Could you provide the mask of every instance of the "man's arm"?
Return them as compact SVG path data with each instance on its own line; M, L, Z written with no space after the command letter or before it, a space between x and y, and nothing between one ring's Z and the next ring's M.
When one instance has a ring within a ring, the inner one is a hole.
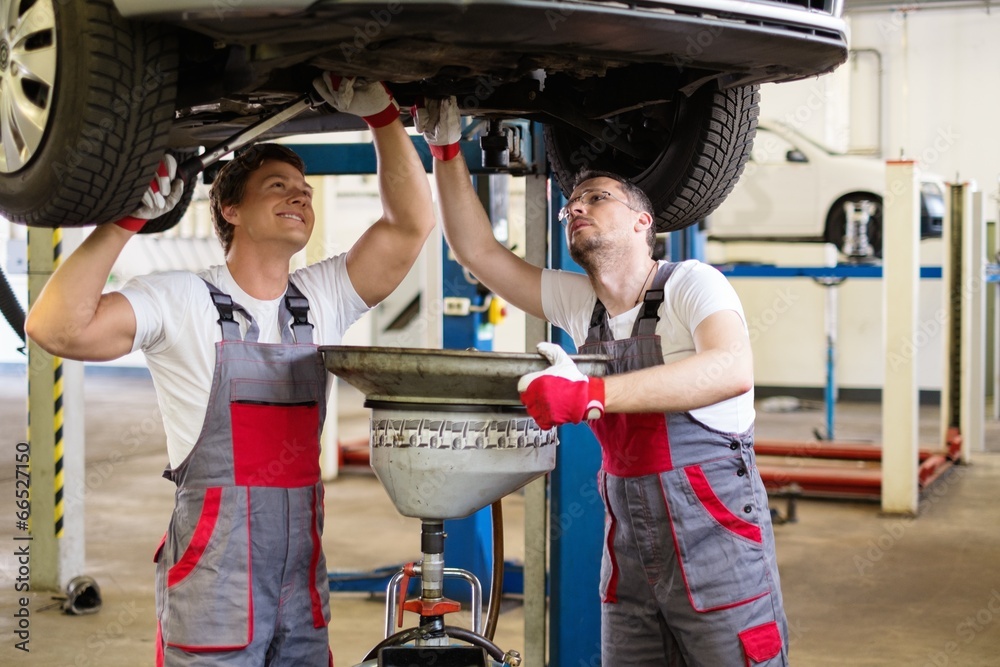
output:
M495 239L489 219L471 183L471 177L458 145L461 137L460 113L454 97L437 100L427 100L426 105L415 109L415 126L424 134L434 158L434 174L438 187L444 234L459 263L466 268L485 286L516 307L539 318L544 318L541 299L541 282L542 270L518 257Z
M128 300L118 292L102 293L114 263L130 238L149 220L169 212L180 199L184 186L180 179L174 180L177 162L168 155L161 164L158 173L144 195L141 206L129 216L113 224L106 224L94 230L84 241L53 273L26 316L25 334L50 354L66 358L88 361L104 361L121 357L131 351L136 331L136 317Z
M326 72L312 82L316 90L336 110L361 117L369 126L373 134L378 168L378 179L383 215L373 226L369 228L348 252L346 258L347 271L353 287L365 303L370 307L379 303L399 285L412 267L435 223L432 199L426 173L413 145L399 118L399 108L385 84L380 82L364 82Z
M597 419L607 412L631 413L679 412L708 406L747 392L753 386L751 348L741 317L733 310L721 310L706 317L694 331L695 354L681 361L602 378L585 376L561 347L551 343L539 343L538 350L551 364L546 370L528 374L519 379L518 392L530 415L543 430L562 424Z
M445 161L434 159L434 174L438 187L443 229L448 243L460 264L471 272L482 284L505 300L528 314L544 319L541 295L542 269L523 260L495 239L488 217L471 183L469 172L463 156L459 155L453 159Z
M368 229L349 251L346 258L348 274L355 289L367 305L373 306L380 302L400 284L416 260L435 223L433 205L427 176L410 138L400 121L396 120L389 125L372 129L378 165L378 180L383 212L382 217Z
M739 314L732 310L721 310L705 318L693 332L696 354L680 361L605 378L605 411L624 413L661 412L679 412L708 406L746 393L753 387L753 365L750 341Z
M101 361L115 359L131 351L136 329L135 315L127 299L116 292L101 294L112 267L124 245L135 234L113 223L96 228L74 252L67 257L52 275L27 314L25 333L43 349L56 356L87 361Z

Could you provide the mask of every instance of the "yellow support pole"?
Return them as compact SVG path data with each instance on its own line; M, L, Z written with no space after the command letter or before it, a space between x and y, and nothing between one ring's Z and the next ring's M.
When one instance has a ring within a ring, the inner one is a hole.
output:
M84 483L82 423L82 396L82 364L51 356L29 339L28 344L28 442L30 447L31 503L30 535L31 539L31 590L62 591L73 576L80 574L84 563L83 507ZM28 234L28 303L32 306L52 273L58 266L65 251L63 230L32 228ZM76 402L69 401L76 417L71 429L67 429L68 420L67 397L76 394Z

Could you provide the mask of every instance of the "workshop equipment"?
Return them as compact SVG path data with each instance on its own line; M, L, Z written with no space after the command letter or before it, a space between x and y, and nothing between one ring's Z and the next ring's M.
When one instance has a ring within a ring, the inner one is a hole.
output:
M521 660L516 651L503 651L492 642L492 627L483 633L479 581L470 571L444 567L444 520L468 517L555 467L556 430L542 430L525 412L517 394L516 383L523 374L544 370L548 364L540 355L425 349L321 346L326 368L364 393L372 413L370 435L370 463L397 510L403 515L421 519L421 561L404 565L388 584L386 608L386 638L366 656L363 667L389 667L451 664L472 667L503 665L517 667ZM460 610L460 604L443 596L443 581L449 577L461 578L472 586L472 630L445 625L444 615ZM586 375L605 375L605 358L598 355L578 355L573 358ZM499 608L502 583L495 568L489 605L491 619ZM419 627L395 632L406 610L420 614ZM410 577L421 579L420 597L405 600ZM494 540L494 564L503 562L502 540ZM452 645L454 639L471 646Z

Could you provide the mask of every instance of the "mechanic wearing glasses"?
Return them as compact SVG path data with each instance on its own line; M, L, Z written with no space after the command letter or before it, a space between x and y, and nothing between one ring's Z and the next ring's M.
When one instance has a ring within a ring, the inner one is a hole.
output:
M655 233L650 201L640 189L614 174L584 171L560 215L572 257L587 274L541 269L523 261L496 240L458 150L460 116L454 98L428 101L417 113L417 125L431 146L445 234L459 262L489 288L514 305L569 332L582 353L602 353L612 356L608 378L585 377L560 347L542 342L538 349L552 364L547 370L522 377L518 386L523 403L542 428L587 420L603 447L599 486L606 508L606 533L601 575L602 665L646 667L653 665L787 665L787 626L782 603L767 496L754 463L752 358L746 322L736 293L718 270L697 261L670 263L651 259Z
M167 435L169 465L164 475L178 485L171 523L156 555L158 632L157 666L234 665L281 667L326 667L333 664L327 627L330 619L328 576L321 543L324 513L318 442L325 414L328 376L316 345L340 343L344 330L397 287L412 266L435 221L427 175L399 118L398 107L383 84L362 84L325 74L313 85L335 109L363 117L373 130L383 214L348 251L289 274L290 257L306 246L314 226L312 189L305 180L301 158L275 143L250 147L224 166L214 182L211 195L213 217L227 262L198 273L177 271L133 278L120 292L101 293L110 271L124 245L146 221L167 213L179 199L184 183L173 179L176 163L169 159L132 218L97 228L52 276L27 318L26 331L42 348L65 358L108 361L140 348L145 354L155 385Z

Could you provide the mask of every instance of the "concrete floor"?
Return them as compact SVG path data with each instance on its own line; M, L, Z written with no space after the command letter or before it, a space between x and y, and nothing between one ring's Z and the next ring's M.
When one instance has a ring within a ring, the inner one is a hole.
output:
M877 503L805 499L798 502L798 523L775 526L779 564L790 627L792 664L798 667L824 666L901 665L923 667L1000 665L1000 457L1000 424L987 423L987 453L977 453L971 465L956 468L925 493L917 519L881 516ZM104 603L98 614L72 617L50 607L52 593L31 592L31 653L14 650L13 519L0 522L0 638L0 663L64 667L130 667L153 664L155 624L151 557L171 513L173 486L158 476L167 458L150 381L145 378L88 374L85 387L88 482L85 519L87 540L85 572L100 582ZM324 541L330 569L363 570L419 558L419 523L398 516L373 475L349 471L327 485L327 528ZM355 665L382 636L384 603L379 596L340 594L333 596L330 641L338 666ZM26 401L23 374L0 374L0 411L5 453L24 438ZM759 438L808 439L824 419L819 410L773 413L759 410L757 433ZM837 413L837 439L879 441L881 426L877 404L840 404ZM506 649L523 647L523 615L519 600L508 600L501 615L495 643ZM504 500L507 557L517 559L523 549L523 500L516 493ZM368 427L358 399L348 387L342 391L342 439L364 436ZM9 462L0 467L0 496L13 513L13 473ZM923 444L936 442L938 430L936 408L922 409ZM784 512L784 500L774 500L772 506Z

